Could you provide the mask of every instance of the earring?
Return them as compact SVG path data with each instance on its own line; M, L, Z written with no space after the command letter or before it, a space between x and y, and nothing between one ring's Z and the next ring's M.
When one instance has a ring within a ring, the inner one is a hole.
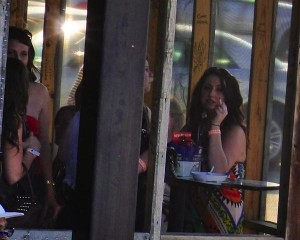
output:
M207 113L205 112L204 111L201 115L201 117L202 119L207 118Z

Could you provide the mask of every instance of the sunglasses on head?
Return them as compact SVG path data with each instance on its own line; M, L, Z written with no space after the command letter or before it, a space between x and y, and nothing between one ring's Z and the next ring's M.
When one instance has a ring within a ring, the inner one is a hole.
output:
M12 236L14 232L14 228L8 228L10 229L6 229L2 231L0 231L0 238L7 236L5 237L11 237Z

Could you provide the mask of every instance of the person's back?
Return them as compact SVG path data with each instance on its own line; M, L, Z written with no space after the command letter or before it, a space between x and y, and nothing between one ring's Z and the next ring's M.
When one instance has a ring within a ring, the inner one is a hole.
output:
M25 213L25 217L11 221L10 220L10 225L14 227L19 226L25 227L32 226L38 226L39 220L40 208L35 208L37 214L35 216L30 215L30 211L34 211L30 204L34 202L33 195L34 194L28 186L29 182L27 178L27 170L31 169L33 162L40 150L41 145L37 138L31 133L24 139L25 133L25 128L23 123L25 123L26 107L28 96L28 72L25 66L19 60L7 58L4 104L3 115L2 147L3 157L1 177L0 198L0 203L7 209L11 211L15 211L22 208ZM31 199L26 200L29 212L22 207L21 200L17 202L17 196L23 197L19 199L24 199L29 196Z
M57 192L60 202L64 206L59 214L55 224L56 228L71 228L73 224L73 219L72 215L73 209L73 195L75 187L77 166L77 160L78 142L79 134L80 114L81 98L81 94L82 84L80 83L76 90L75 97L75 111L76 111L67 128L59 148L58 153L58 158L63 160L65 164L65 173L62 179L61 183L60 188L57 188Z
M61 148L63 144L68 127L69 126L72 119L76 112L77 111L75 106L74 106L68 105L70 106L64 106L60 108L57 112L55 116L54 123L55 136L54 141L57 146L57 152L53 162L53 178L55 183L56 195L58 202L60 202L60 198L58 193L61 186L63 182L63 180L65 176L65 169L66 159L61 158L59 151L61 151L60 147Z
M76 112L69 125L65 135L64 140L58 152L59 157L65 161L65 172L64 176L61 180L60 186L57 190L57 194L59 198L58 198L63 207L61 211L58 216L55 226L58 228L71 228L73 223L72 215L73 209L73 197L75 186L76 181L77 161L78 141L79 133L80 115L80 111Z
M138 168L138 184L137 197L136 212L135 227L135 231L145 231L145 227L144 225L146 196L147 186L147 170L149 150L149 140L151 116L151 112L148 106L144 105L143 107L142 120L141 138L140 147L140 155L138 161L139 161ZM151 92L151 85L153 81L153 74L149 67L148 59L145 63L144 80L144 94Z

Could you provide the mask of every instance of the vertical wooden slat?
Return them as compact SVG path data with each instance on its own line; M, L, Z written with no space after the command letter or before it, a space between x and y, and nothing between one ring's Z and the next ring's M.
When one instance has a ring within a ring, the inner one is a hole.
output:
M43 49L42 53L41 74L41 81L47 88L49 92L51 100L49 110L50 108L50 126L54 126L53 125L53 115L55 90L55 86L56 78L60 77L58 73L59 72L58 55L59 43L62 37L62 33L61 29L63 22L62 15L61 11L64 0L46 0L45 3L44 29L43 36ZM52 128L50 127L50 137L52 133Z
M299 202L300 182L300 95L299 97L300 89L300 64L298 64L297 91L296 108L295 115L294 138L292 147L293 153L292 151L291 172L289 186L289 191L287 208L287 219L281 214L285 213L281 211L278 217L281 220L278 220L280 235L283 236L285 229L286 233L286 240L290 240L297 239L300 235L300 206ZM286 207L286 202L280 201L280 206L284 204L283 209L285 205ZM300 56L300 47L298 50L298 60ZM282 220L286 219L286 225Z
M1 25L0 32L0 134L2 137L2 125L3 115L2 117L4 102L5 79L6 70L7 50L8 35L9 23L9 19L10 11L9 2L6 0L2 0L4 1L0 1L0 27ZM1 138L0 141L0 146L2 146L1 142ZM1 150L2 152L2 147Z
M205 235L201 236L198 234L181 234L183 233L176 235L167 234L169 235L163 235L161 236L161 240L217 240L230 240L234 239L243 240L283 240L283 238L281 238L273 236L253 235L229 235L229 236L217 234L215 235Z
M162 4L162 1L158 0L151 0L150 3L150 12L149 23L148 40L148 44L147 48L148 60L150 68L154 73L157 64L156 63L156 56L158 52L157 49L157 43L158 35L157 37L159 27L161 23L159 21L159 9ZM152 105L153 93L153 89L151 89L151 91L144 96L144 101L147 106L151 107Z
M299 132L300 128L300 66L299 62L300 54L300 3L298 0L293 0L293 2L289 47L288 64L287 81L285 105L282 153L282 157L280 179L280 186L279 205L277 225L278 225L278 235L284 237L288 240L298 239L300 235L300 207L299 202L300 180L300 136Z
M160 53L157 57L157 78L154 85L153 114L151 120L151 154L151 158L155 161L150 161L149 165L148 174L150 181L148 181L148 188L152 187L151 191L147 191L150 196L146 199L152 199L152 207L146 209L152 210L151 219L150 238L154 240L160 240L161 219L164 185L164 179L167 141L168 129L167 129L169 118L170 93L172 80L173 53L175 30L177 0L169 0L160 5L163 17L160 23L162 25L161 29L162 37L157 41L158 45L158 49L161 49Z
M10 26L14 26L22 28L26 28L27 22L27 14L28 0L11 0L10 3Z
M248 116L248 136L249 140L247 150L247 160L246 177L249 179L261 180L263 157L266 118L268 89L268 82L269 78L272 36L274 4L274 0L264 1L266 0L257 0L255 3L255 16L253 36L253 41L251 74ZM251 219L257 219L259 215L259 193L245 192L245 210L246 218Z
M133 239L134 235L135 212L137 184L137 175L141 130L143 98L143 90L146 50L148 23L149 1L131 0L108 0L104 1L94 0L88 0L88 7L84 65L82 85L82 99L76 189L76 212L74 212L75 225L73 239L109 240L118 239Z
M209 64L209 54L210 40L211 4L211 0L195 0L194 9L193 31L192 54L192 61L190 82L189 97L190 98L196 84Z

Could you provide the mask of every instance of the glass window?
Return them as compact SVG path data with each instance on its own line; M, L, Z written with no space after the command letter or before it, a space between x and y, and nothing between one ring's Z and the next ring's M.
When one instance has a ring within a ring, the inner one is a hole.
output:
M57 81L61 85L57 87L60 89L60 94L59 107L67 104L67 98L73 84L77 77L78 72L83 63L86 25L87 7L87 0L69 0L66 4L65 21L62 27L64 34L62 69L61 81ZM35 61L35 65L40 68L42 56L43 38L44 15L45 9L45 0L33 0L28 2L28 24L27 28L33 33L33 44L36 52Z
M173 67L172 84L171 95L178 103L181 109L185 116L187 105L189 83L189 73L190 67L191 49L192 33L193 15L193 11L194 1L188 0L177 0L177 9L175 35L174 49L173 60ZM170 104L171 112L176 109L172 109L173 105L174 104Z
M253 28L255 0L215 0L214 3L216 16L214 20L215 28L215 37L213 47L212 65L225 68L235 75L240 82L240 87L243 97L245 114L247 113L251 60ZM275 182L279 182L281 155L283 121L283 117L287 66L288 41L291 13L291 0L278 1L274 48L275 57L273 63L274 67L270 75L270 82L273 82L273 88L271 100L268 107L272 120L268 123L267 128L269 138L266 142L266 147L263 179ZM173 83L171 93L180 103L185 113L187 106L190 63L191 55L192 27L193 21L192 17L194 1L184 0L178 0L175 39L173 71ZM278 198L278 192L274 191L267 194L262 200L262 204L261 217L266 220L277 222Z
M225 68L239 80L241 90L245 107L245 114L248 101L249 83L251 62L252 40L254 13L254 1L222 0L217 0L215 3L216 8L215 25L215 36L213 56L212 61L212 65Z
M63 56L62 76L61 80L60 101L60 106L66 105L69 93L74 82L77 78L78 73L83 63L84 56L85 36L86 24L87 8L87 0L72 0L74 1L69 1L66 10L66 15L65 22L63 26L64 35Z

